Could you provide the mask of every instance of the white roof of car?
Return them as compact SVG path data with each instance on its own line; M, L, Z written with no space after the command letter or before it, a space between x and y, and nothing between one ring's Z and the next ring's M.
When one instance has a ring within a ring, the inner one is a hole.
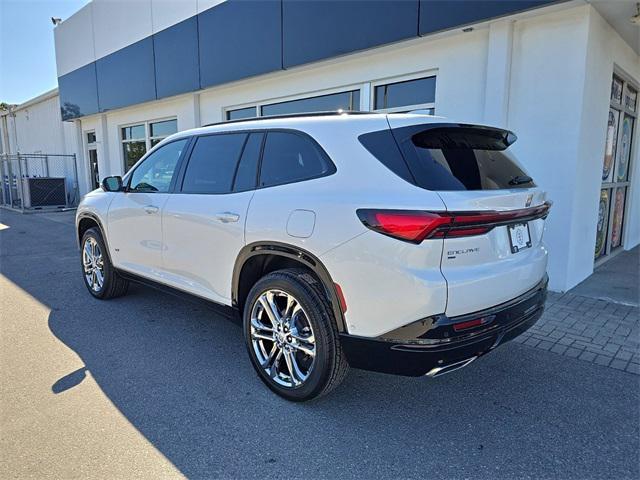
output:
M346 121L353 122L370 122L375 119L379 121L382 116L390 115L397 120L404 120L410 123L417 121L424 123L439 123L448 120L443 117L435 116L419 113L386 113L364 112L325 112L319 113L300 114L255 118L222 122L180 132L170 138L227 131L262 129L267 128L289 128L317 123L325 123L334 122L341 123Z

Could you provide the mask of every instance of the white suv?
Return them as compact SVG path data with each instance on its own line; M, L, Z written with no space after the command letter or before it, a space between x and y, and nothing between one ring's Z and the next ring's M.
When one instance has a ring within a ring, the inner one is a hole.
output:
M509 131L483 126L452 123L440 118L417 114L322 113L229 122L178 133L157 144L123 177L105 177L101 188L86 195L77 211L77 231L85 283L93 297L105 299L125 294L129 280L170 288L205 299L242 322L248 353L259 376L273 391L293 401L307 400L329 392L342 381L349 367L413 376L436 376L459 368L526 330L540 317L545 301L547 252L541 240L550 204L507 150L517 137Z

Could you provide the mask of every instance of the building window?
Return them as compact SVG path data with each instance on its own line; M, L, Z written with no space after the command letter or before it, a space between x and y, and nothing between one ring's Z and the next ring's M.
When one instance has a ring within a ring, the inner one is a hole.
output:
M355 89L346 91L293 99L274 103L258 102L257 105L226 110L225 117L227 121L244 119L268 116L341 110L350 111L360 111L360 89Z
M599 211L597 225L594 257L596 261L602 261L622 246L623 231L626 214L627 193L630 183L630 167L633 135L637 118L637 103L638 89L620 76L614 74L612 79L604 155L602 167L602 184L600 194Z
M327 111L336 111L341 110L360 111L360 90L352 90L350 91L305 98L260 106L260 112L261 116L266 116Z
M165 138L172 134L177 132L177 119L171 119L154 122L148 122L127 126L121 128L121 139L123 147L124 171L126 172L150 149Z
M257 107L253 106L252 107L240 108L241 109L228 110L226 113L226 120L228 121L233 120L237 120L257 117Z
M170 135L177 132L177 120L175 119L163 121L150 124L150 139L151 147L155 146L159 142Z
M436 79L435 75L427 77L383 84L378 84L374 86L374 100L373 104L374 110L388 112L403 112L420 109L429 111L431 114L435 113L435 99Z
M146 143L145 124L139 124L122 128L122 136L125 172L129 170L147 151Z

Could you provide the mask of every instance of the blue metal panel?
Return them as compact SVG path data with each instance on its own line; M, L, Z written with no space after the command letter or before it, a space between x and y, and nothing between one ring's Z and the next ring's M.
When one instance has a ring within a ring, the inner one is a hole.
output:
M318 0L283 0L283 55L285 68L410 38L418 36L418 0L380 0L369 2L341 0L322 1Z
M194 16L153 35L156 86L157 98L162 98L182 93L194 91L199 89L198 33L197 17Z
M269 0L258 1L229 0L198 15L200 70L201 87L203 88L277 70L282 69L281 28L281 5L279 1Z
M131 105L270 72L427 34L555 3L561 0L377 0L368 2L344 0L228 0L193 17L59 78L59 85L63 118L69 119Z
M101 112L156 99L153 47L152 37L148 37L96 61L98 90L99 108Z
M455 1L449 0L420 0L420 24L419 29L420 35L425 35L439 31L448 29L507 15L557 2L557 0L459 0Z
M62 120L69 120L98 112L98 99L96 77L96 69L95 61L58 78Z

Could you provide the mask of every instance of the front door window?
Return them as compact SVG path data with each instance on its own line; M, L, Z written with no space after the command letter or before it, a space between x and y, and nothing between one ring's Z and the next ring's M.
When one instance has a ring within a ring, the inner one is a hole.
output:
M167 193L169 189L178 162L189 140L185 138L166 144L150 154L133 172L129 186L129 190L133 192L160 193Z

